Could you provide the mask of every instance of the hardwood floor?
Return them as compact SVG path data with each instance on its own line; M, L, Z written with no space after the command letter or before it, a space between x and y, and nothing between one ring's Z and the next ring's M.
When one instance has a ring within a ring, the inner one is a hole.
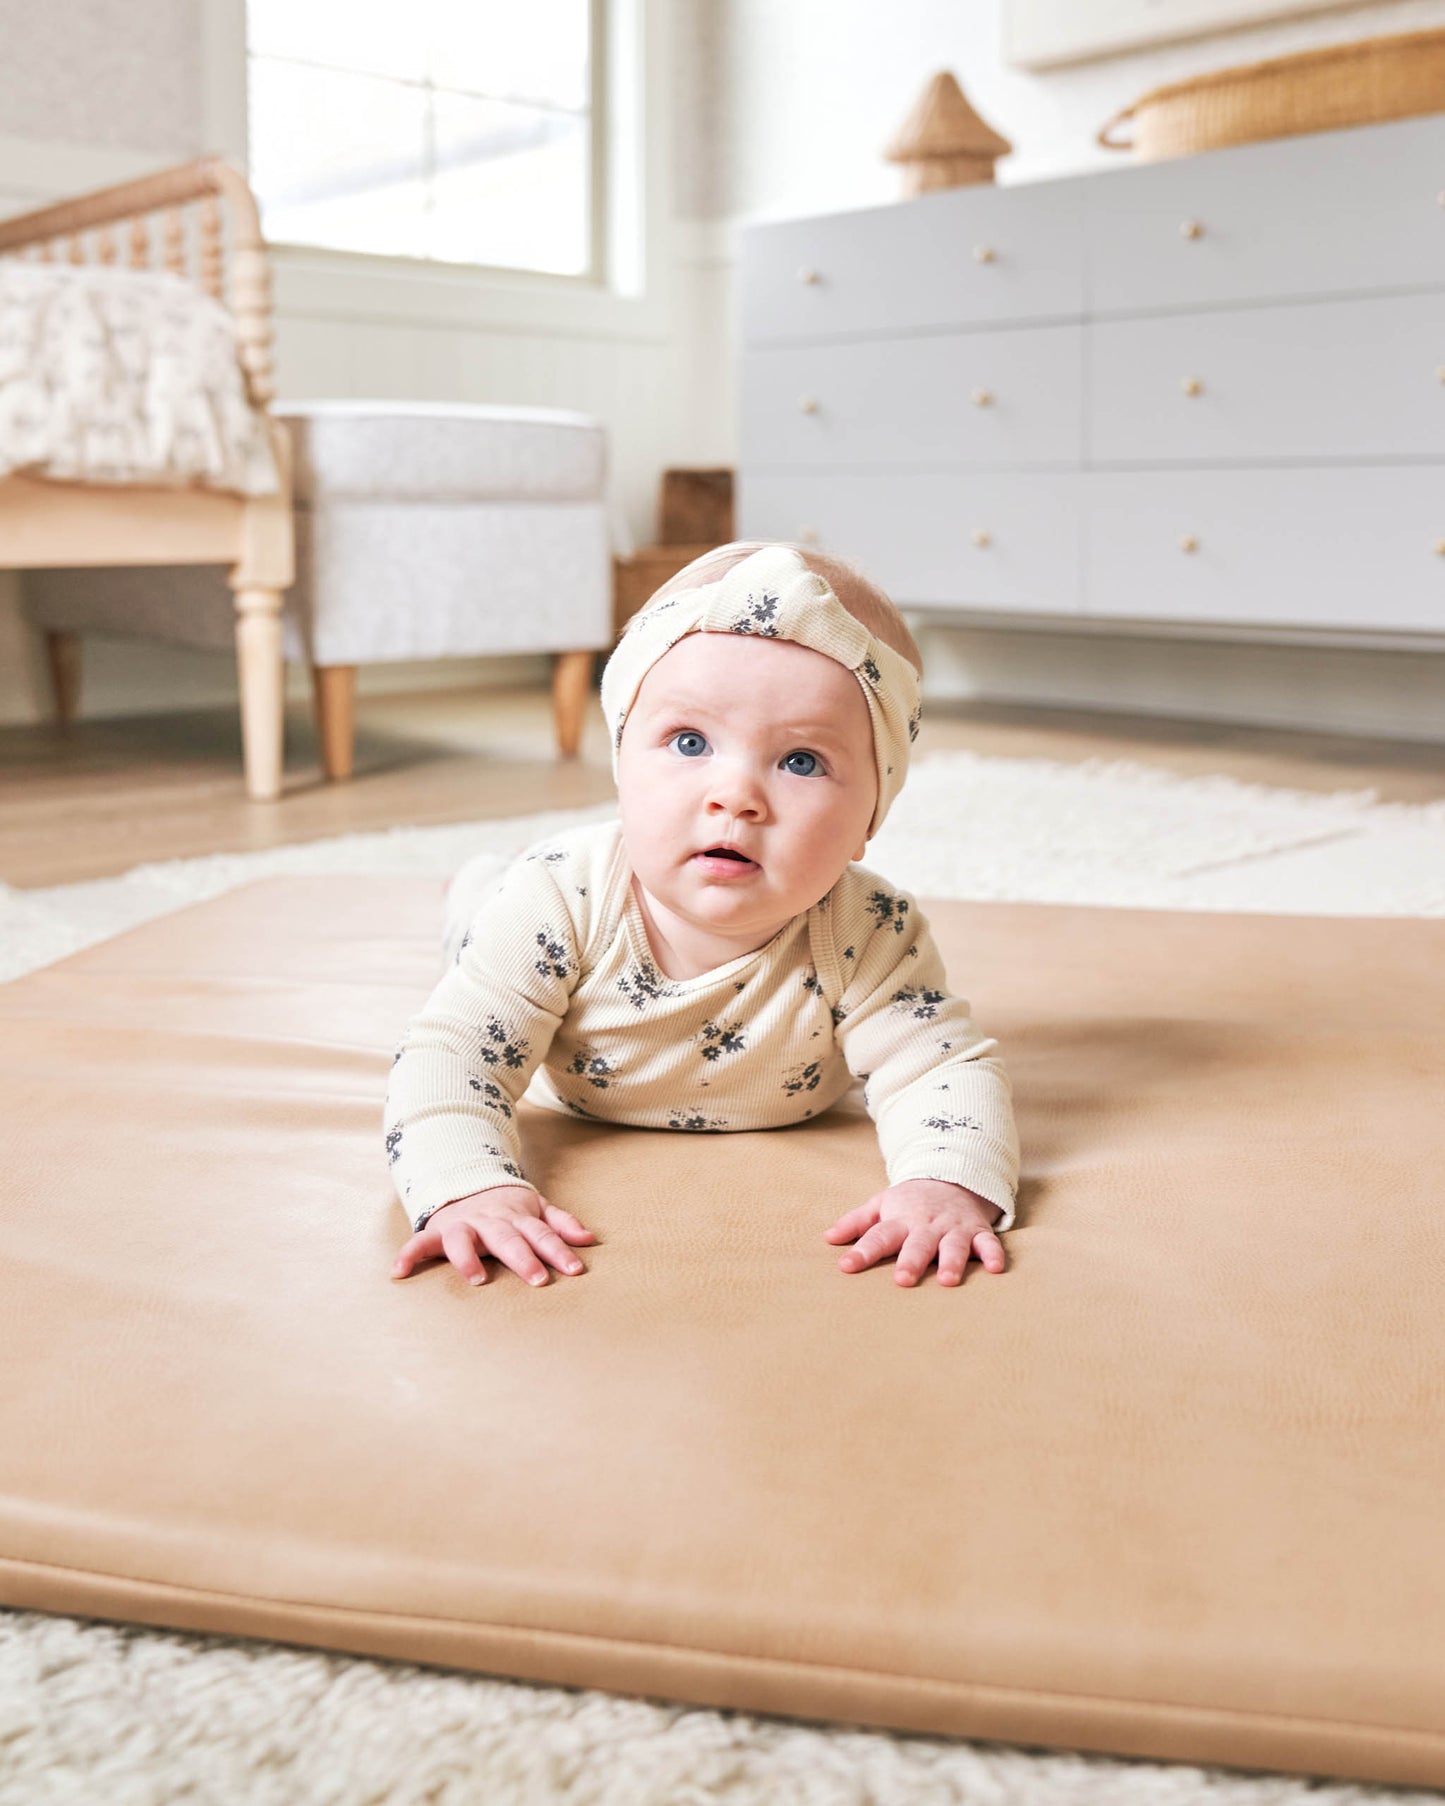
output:
M562 762L554 753L548 689L429 692L359 699L355 777L344 785L325 782L308 710L289 711L284 795L275 803L249 803L241 791L239 733L234 709L80 722L67 731L51 725L0 728L0 879L23 889L113 875L144 861L259 848L405 824L428 824L593 805L614 796L605 725L594 693L578 759ZM1246 781L1319 791L1374 788L1383 801L1425 802L1445 798L1445 744L1364 739L1196 721L970 701L928 706L914 756L956 747L1006 757L1129 759L1187 774L1224 773Z

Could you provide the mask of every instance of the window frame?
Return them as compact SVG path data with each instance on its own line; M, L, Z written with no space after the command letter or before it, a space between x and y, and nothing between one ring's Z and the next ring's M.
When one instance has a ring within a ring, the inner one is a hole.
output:
M289 317L431 325L660 342L669 336L673 311L669 267L672 22L668 0L591 0L595 44L592 137L594 168L591 198L594 272L570 274L285 244L270 246L278 312ZM202 0L204 119L208 146L248 169L246 0Z
M523 266L385 252L363 251L311 244L303 240L267 239L272 252L332 251L343 257L417 265L541 277L573 284L606 285L609 250L606 241L608 170L606 119L607 99L607 0L588 0L589 59L587 220L589 256L586 268L576 272L543 271ZM242 81L244 105L249 96L250 52L247 44ZM246 6L241 0L242 28L244 33ZM249 107L246 130L249 139Z

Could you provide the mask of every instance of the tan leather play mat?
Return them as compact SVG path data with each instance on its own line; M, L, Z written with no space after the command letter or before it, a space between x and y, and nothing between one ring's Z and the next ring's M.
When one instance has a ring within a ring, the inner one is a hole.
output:
M902 1289L888 1263L848 1277L821 1231L886 1180L857 1094L810 1125L758 1134L692 1135L589 1124L522 1107L531 1177L598 1232L583 1275L533 1289L499 1265L479 1290L442 1265L393 1283L387 1265L408 1231L385 1170L380 1107L394 1043L437 976L442 887L431 879L271 878L173 915L0 988L5 1133L0 1251L0 1600L13 1605L272 1638L712 1705L1024 1743L1417 1784L1445 1785L1445 921L1307 918L923 900L958 990L1009 1061L1024 1152L1024 1183L1006 1273Z

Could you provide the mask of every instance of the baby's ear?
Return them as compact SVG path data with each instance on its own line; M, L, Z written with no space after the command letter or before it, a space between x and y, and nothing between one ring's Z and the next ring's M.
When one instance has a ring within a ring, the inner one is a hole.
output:
M852 856L853 861L861 861L864 856L866 851L867 841L866 836Z

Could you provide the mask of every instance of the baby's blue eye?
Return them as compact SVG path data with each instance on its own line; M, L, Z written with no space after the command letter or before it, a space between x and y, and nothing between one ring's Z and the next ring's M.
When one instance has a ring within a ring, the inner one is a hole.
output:
M793 775L807 777L821 774L822 767L817 755L805 749L796 749L784 757L781 763ZM672 746L685 758L690 759L699 756L708 743L703 735L695 730L676 730L665 744ZM795 768L790 762L796 759L801 759L809 762L804 769Z

